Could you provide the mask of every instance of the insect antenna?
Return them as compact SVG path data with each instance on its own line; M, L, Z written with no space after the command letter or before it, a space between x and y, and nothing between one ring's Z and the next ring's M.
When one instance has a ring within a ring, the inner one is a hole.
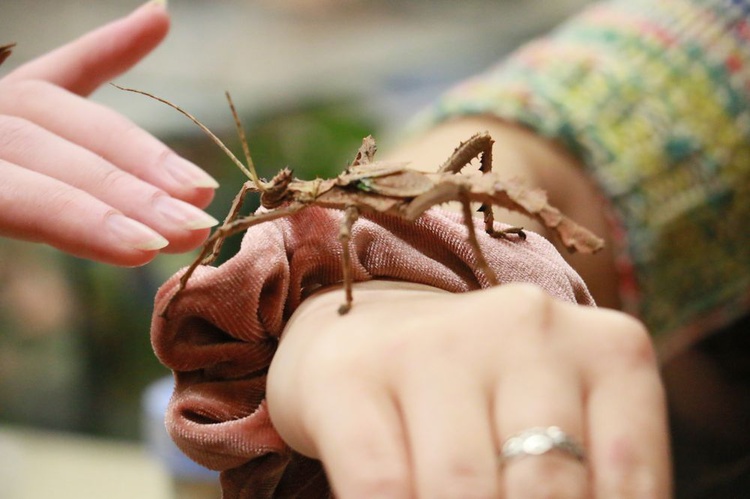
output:
M242 163L220 139L196 118L191 114L178 106L164 99L144 91L120 86L114 83L109 83L114 87L124 91L140 94L146 96L163 103L173 108L185 116L198 126L203 132L207 134L212 141L222 149L222 150L249 179L251 179L256 186L261 191L266 191L265 186L262 181L258 177L252 162L249 156L249 152L243 132L241 136L244 150L249 163L247 167ZM233 114L237 115L233 108ZM237 122L240 119L236 118Z
M245 130L234 105L233 101L229 92L225 92L225 93L233 118L234 118L236 130L240 139L243 151L248 169L251 174L251 178L256 185L262 190L262 183L258 177L250 152Z

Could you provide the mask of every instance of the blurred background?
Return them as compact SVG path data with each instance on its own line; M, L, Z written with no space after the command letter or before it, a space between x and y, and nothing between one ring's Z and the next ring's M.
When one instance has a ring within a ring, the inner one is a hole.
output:
M302 178L336 175L350 160L363 136L373 133L383 150L396 143L413 115L454 83L489 66L528 38L546 31L589 1L583 0L193 0L169 0L173 29L164 44L133 70L115 82L154 93L189 110L236 151L240 150L223 91L230 91L248 130L251 152L264 177L288 165ZM122 479L130 472L140 486L138 498L169 497L162 475L153 470L144 448L143 401L147 386L169 374L152 355L148 334L153 295L161 282L192 259L192 255L162 256L146 267L131 269L113 268L69 257L45 247L0 239L0 498L40 497L48 481L56 497L100 497L97 492L72 485L67 489L49 473L39 478L36 468L70 465L79 450L89 482L95 465L101 480ZM17 42L17 48L0 70L0 76L17 66L137 7L140 1L3 0L0 6L0 43ZM212 174L223 185L208 212L221 220L244 178L192 123L159 102L104 86L92 98L121 112ZM30 480L17 471L24 461L38 479ZM122 466L109 466L120 458ZM135 497L133 489L122 497Z

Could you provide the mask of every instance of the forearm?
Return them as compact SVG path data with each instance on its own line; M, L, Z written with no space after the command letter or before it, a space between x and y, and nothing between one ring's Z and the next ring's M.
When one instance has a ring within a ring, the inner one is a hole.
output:
M409 161L412 167L433 172L450 154L457 144L478 132L489 131L495 142L493 150L493 169L505 177L517 177L523 179L527 185L540 188L547 192L551 203L572 219L605 239L605 249L595 255L581 255L568 253L555 238L549 237L565 258L583 277L599 306L619 309L619 301L612 240L610 231L612 227L605 215L601 195L589 178L582 172L578 160L552 140L544 138L526 128L489 115L462 117L442 123L411 140L389 154L390 159ZM547 231L537 221L512 212L503 211L498 218L502 222L521 226L547 236Z
M738 228L749 224L745 191L750 179L750 133L746 123L750 105L746 90L750 82L746 7L728 1L659 0L617 0L598 3L548 36L531 42L489 72L467 81L442 97L423 117L423 129L441 123L486 115L525 127L564 146L575 157L607 202L590 205L574 189L555 202L588 228L597 229L586 217L598 218L605 211L613 229L611 249L615 252L622 307L645 321L665 352L676 350L747 312L748 232ZM601 293L587 271L579 266L601 302ZM547 187L554 199L559 183L554 181Z

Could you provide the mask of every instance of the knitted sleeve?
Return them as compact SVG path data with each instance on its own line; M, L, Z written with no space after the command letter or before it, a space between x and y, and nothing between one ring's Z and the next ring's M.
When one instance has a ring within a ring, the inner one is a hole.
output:
M531 128L560 142L579 158L611 204L618 236L618 265L621 275L621 294L627 310L639 316L663 345L685 345L749 312L750 297L750 3L746 0L618 0L598 3L545 38L534 41L486 73L463 83L443 97L424 117L429 123L469 114L490 114Z

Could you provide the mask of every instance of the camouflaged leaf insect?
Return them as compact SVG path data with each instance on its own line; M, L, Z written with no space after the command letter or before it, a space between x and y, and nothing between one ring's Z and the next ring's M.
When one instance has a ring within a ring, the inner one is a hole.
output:
M492 169L492 139L488 133L479 133L459 145L444 164L434 174L411 169L404 163L374 161L376 146L373 137L365 137L352 164L335 178L306 181L294 178L290 169L283 169L268 181L260 179L255 172L242 125L229 95L228 100L243 147L247 165L242 164L218 138L192 115L170 102L142 91L117 87L125 90L145 95L169 105L196 123L230 158L249 178L238 193L224 222L207 240L198 256L182 275L178 288L167 302L160 315L166 318L170 306L183 290L197 267L213 263L218 256L223 242L229 236L245 231L255 225L291 215L311 206L343 210L343 215L338 239L342 247L342 280L345 292L345 301L339 308L339 314L346 314L352 306L351 260L349 242L353 225L361 213L375 212L393 215L412 222L430 208L451 201L457 201L461 204L464 221L477 268L493 286L497 284L496 275L485 259L476 237L471 202L481 203L485 231L493 237L526 239L522 228L513 227L499 230L494 227L494 206L505 208L535 218L557 235L568 250L592 254L603 247L602 240L564 215L548 203L546 194L541 190L528 188L518 181L501 179ZM252 192L259 193L263 210L240 218L239 210L246 195ZM481 175L456 175L478 157Z

